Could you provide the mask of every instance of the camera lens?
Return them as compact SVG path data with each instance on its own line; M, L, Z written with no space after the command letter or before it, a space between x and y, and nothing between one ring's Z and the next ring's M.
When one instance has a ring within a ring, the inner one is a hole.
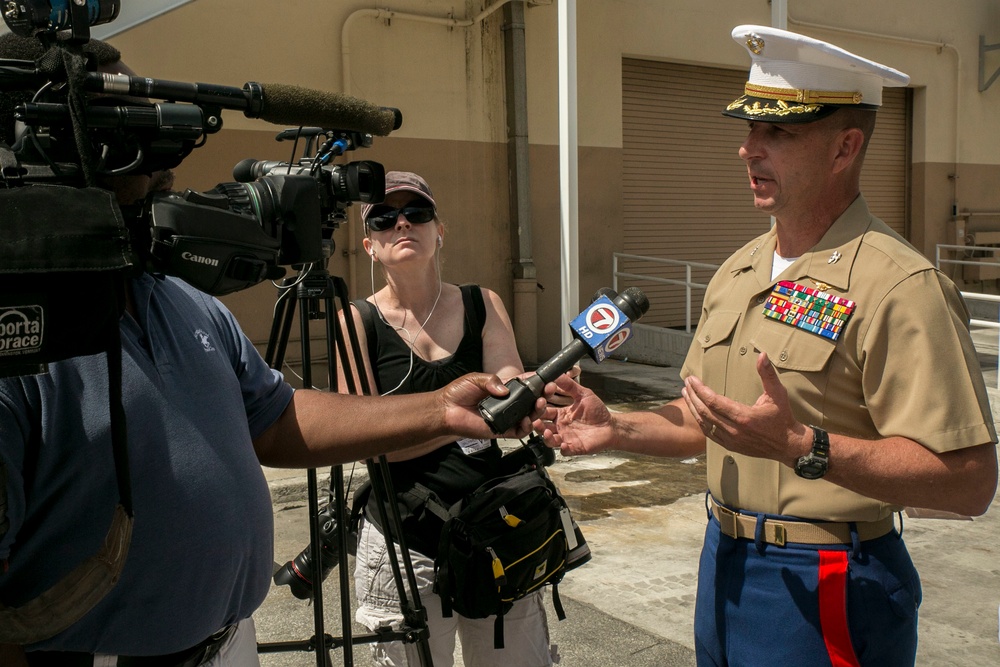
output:
M335 507L329 502L318 514L320 521L320 564L318 576L312 562L311 545L307 545L298 556L281 567L272 577L276 585L289 585L292 594L299 599L311 599L315 582L323 582L339 561L338 526L335 515Z

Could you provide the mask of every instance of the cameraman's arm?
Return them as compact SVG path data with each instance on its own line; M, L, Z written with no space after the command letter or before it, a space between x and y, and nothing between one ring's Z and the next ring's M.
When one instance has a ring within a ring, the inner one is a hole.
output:
M351 303L350 307L359 350L356 354L351 344L347 322L342 310L339 317L349 364L346 374L341 356L337 357L337 382L338 392L347 394L359 393L363 385L360 375L362 371L367 378L367 383L373 395L378 389L369 353L369 344L362 314L355 305ZM496 317L488 314L484 335L483 368L485 372L498 374L505 381L521 371L521 366L513 340L513 333L508 320L504 318L510 331L510 348L513 352L513 362L508 357L502 364L490 359L487 353L487 335L492 318L495 324ZM409 460L419 457L457 440L456 434L448 434L390 452L385 452L387 460L394 462ZM351 384L359 390L353 393L350 388ZM361 363L361 369L358 364L359 358Z
M365 374L370 395L377 395L378 387L368 352L369 345L362 314L354 304L350 304L354 327L359 349L355 352L350 339L347 322L342 310L339 315L349 366L346 374L341 356L337 355L337 383L338 391L343 394L360 394L364 385L361 381L360 372ZM389 453L385 452L389 461L409 460L425 454L453 441L455 437L441 436L419 444ZM350 387L352 382L357 391L352 391ZM359 358L363 367L359 370L358 365Z
M22 646L9 644L0 644L0 665L7 667L29 667Z
M254 440L254 447L262 464L273 467L322 467L374 457L379 454L409 447L449 434L478 438L494 437L478 410L478 403L489 395L504 397L509 392L498 377L484 374L469 374L434 392L384 397L351 396L314 390L298 390L278 420ZM531 431L530 419L526 418L506 437L520 437ZM536 401L534 415L540 415L545 405L545 399L555 391L555 385L549 384L544 395Z

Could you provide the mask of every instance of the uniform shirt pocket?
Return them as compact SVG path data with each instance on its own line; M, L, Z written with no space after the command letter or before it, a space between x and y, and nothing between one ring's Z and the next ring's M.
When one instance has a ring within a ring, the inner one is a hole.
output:
M696 335L696 340L704 351L730 339L742 315L742 311L715 311L705 317L698 329Z
M765 319L750 341L754 348L767 353L769 360L779 369L806 373L823 371L833 353L837 342L796 327L769 319Z

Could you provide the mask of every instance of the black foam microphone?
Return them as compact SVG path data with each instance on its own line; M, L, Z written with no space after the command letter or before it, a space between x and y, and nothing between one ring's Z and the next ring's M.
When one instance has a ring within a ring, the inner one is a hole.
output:
M242 111L247 117L287 126L317 126L329 129L349 130L384 136L401 127L402 115L398 109L382 107L349 95L315 90L284 84L266 84L248 82L241 88L214 84L175 82L120 74L88 73L85 82L85 88L91 92L134 96L213 105L223 108Z
M571 369L576 362L588 355L599 363L605 359L609 353L621 346L631 334L631 324L640 319L649 307L648 299L639 288L631 287L612 299L613 291L607 288L599 291L595 300L570 324L575 339L538 368L533 376L524 379L516 378L505 383L510 393L502 398L492 397L483 400L479 405L481 415L494 433L501 434L511 429L533 410L536 399L542 395L545 385Z

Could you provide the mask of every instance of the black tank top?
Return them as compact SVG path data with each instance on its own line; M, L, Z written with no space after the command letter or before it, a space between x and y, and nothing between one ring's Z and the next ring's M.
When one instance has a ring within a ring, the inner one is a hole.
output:
M379 394L392 389L404 381L394 394L417 393L439 389L455 379L470 372L482 372L482 334L486 313L481 291L478 285L461 285L464 308L464 335L453 355L437 361L427 361L414 354L412 374L404 380L410 365L410 348L397 332L382 320L372 303L361 300L353 301L360 311L365 327L369 354ZM446 506L456 502L492 477L502 452L494 439L486 447L468 454L458 442L450 443L417 458L388 464L396 496L404 495L418 484L436 494ZM430 556L436 553L440 524L405 502L400 500L400 512L403 517L404 532L409 547ZM368 500L366 516L377 523L378 517L374 494Z

